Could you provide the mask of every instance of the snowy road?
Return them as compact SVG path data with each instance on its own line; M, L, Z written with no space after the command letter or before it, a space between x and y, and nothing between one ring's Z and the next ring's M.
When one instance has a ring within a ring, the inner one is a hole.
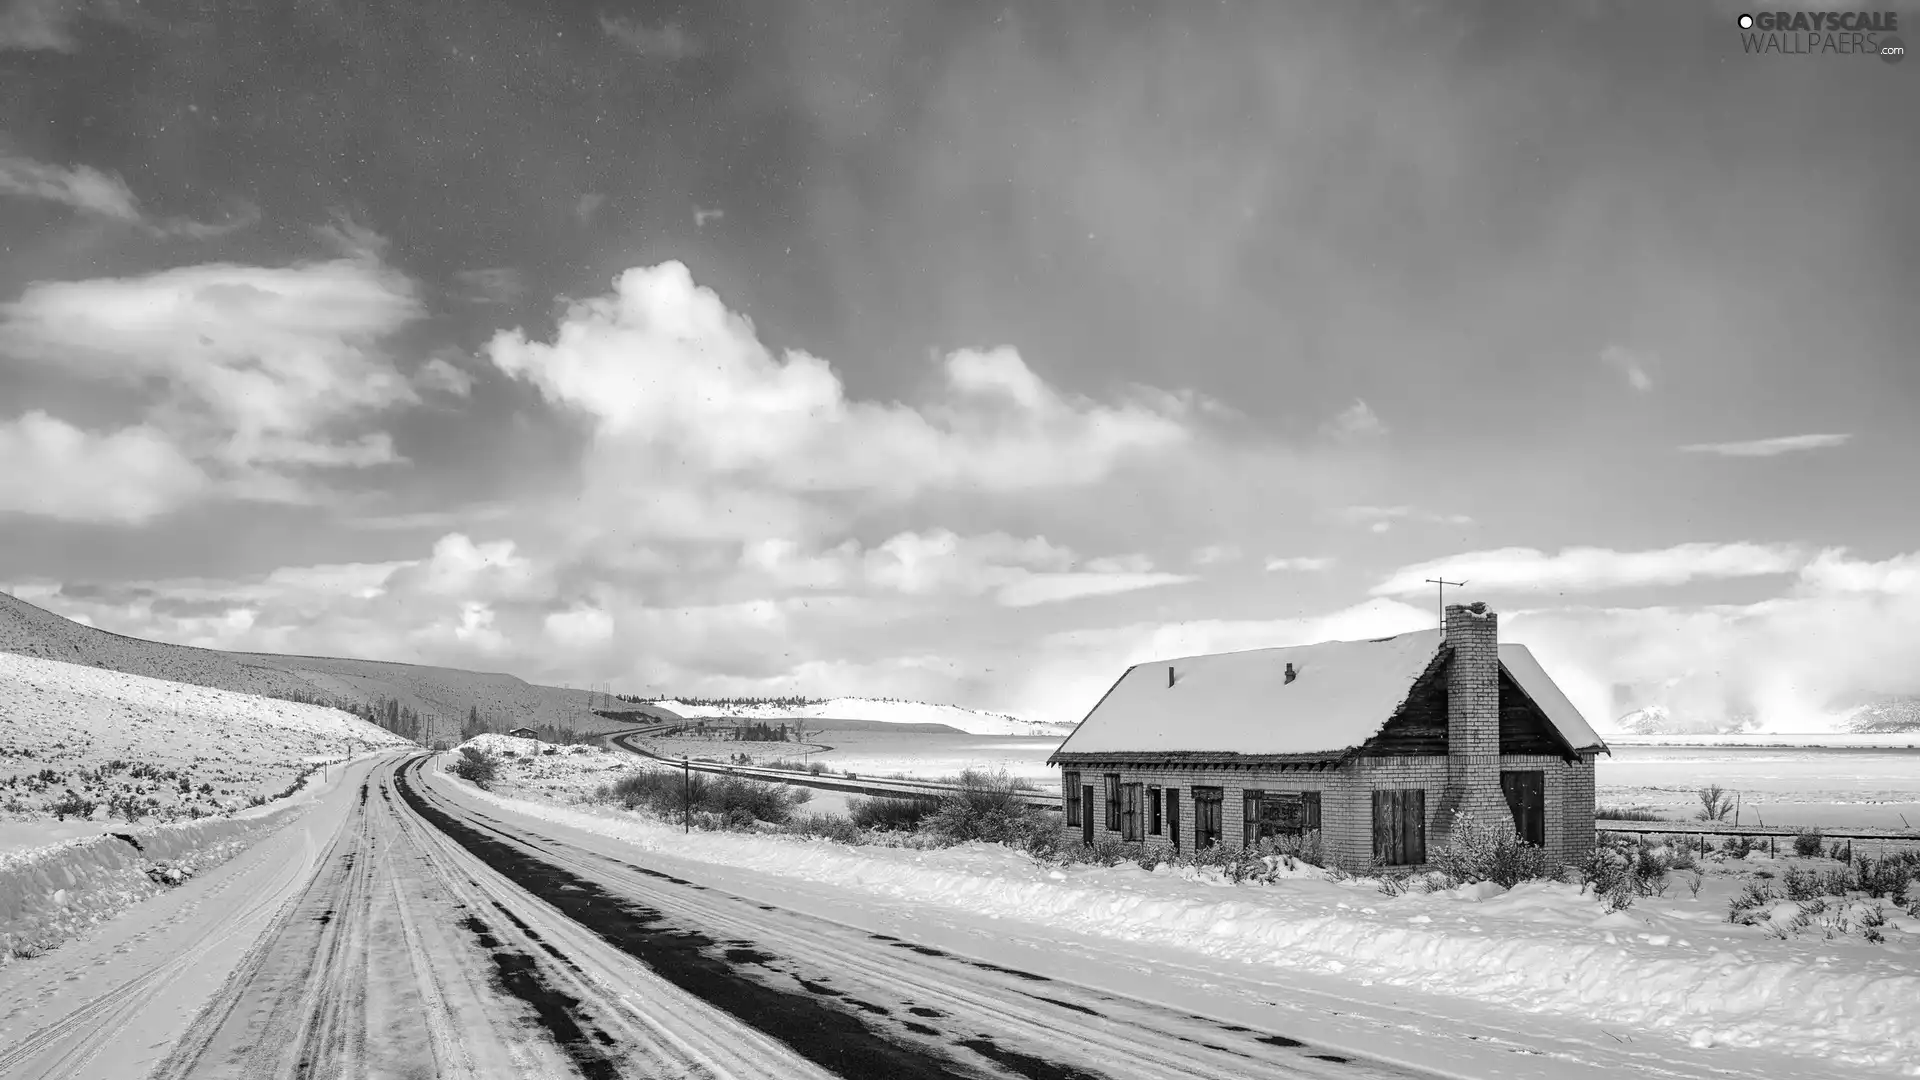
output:
M165 958L112 994L0 1051L0 1074L11 1076L151 1075L166 1077L1031 1077L1364 1077L1413 1075L1404 1069L1005 966L714 888L545 833L480 808L415 759L390 759L339 792L330 811L340 826L330 839L296 829L267 843L280 857L260 859L306 884L290 889L237 872L230 888L255 894L223 916L252 918L253 947L176 1043L151 1016L148 1046L173 1049L156 1068L128 1053L141 1035L115 1003L167 994ZM250 933L242 921L203 930L215 938Z
M1337 996L1339 985L1292 975L1282 992L1142 946L1125 948L1000 922L853 899L850 894L690 862L524 816L485 801L415 757L360 764L304 818L215 871L43 959L11 968L0 990L0 1077L833 1077L1346 1077L1803 1076L1806 1069L1722 1054L1694 1062L1563 1024L1548 1033L1521 1016L1504 1028L1423 1015L1424 1006L1367 991L1365 1000ZM1353 1047L1436 1070L1431 1074L1355 1052Z

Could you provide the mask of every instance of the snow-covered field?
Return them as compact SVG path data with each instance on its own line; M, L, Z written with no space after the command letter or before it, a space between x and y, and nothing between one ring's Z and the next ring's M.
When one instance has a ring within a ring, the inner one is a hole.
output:
M103 832L117 823L224 815L284 793L318 762L343 758L350 751L405 744L395 735L341 711L8 653L0 653L0 850Z
M1741 747L1785 747L1807 749L1836 748L1891 749L1920 749L1920 732L1868 734L1846 733L1747 733L1722 735L1604 734L1607 745L1617 753L1624 747L1695 747L1719 749Z
M1602 806L1641 807L1667 817L1692 819L1700 808L1699 788L1716 784L1741 798L1741 823L1786 826L1819 825L1830 829L1867 828L1920 829L1920 750L1897 748L1718 745L1710 746L1664 745L1613 745L1613 757L1602 757L1597 764L1597 799Z
M638 740L654 752L669 756L686 755L726 761L743 752L756 764L784 761L821 763L835 772L881 777L898 774L921 778L951 777L967 769L1004 770L1010 775L1040 782L1054 782L1058 771L1044 763L1061 742L1059 737L1008 736L904 732L881 730L833 730L812 737L804 744L681 737Z
M692 705L669 699L654 703L672 712L688 718L737 717L772 722L809 718L847 719L906 724L943 724L972 735L1001 735L1066 736L1074 726L1022 720L1011 715L978 711L957 706L919 702L846 697L804 704Z
M644 850L919 904L1190 952L1219 963L1335 974L1360 983L1442 994L1522 1011L1594 1019L1697 1048L1725 1045L1801 1054L1908 1075L1920 1074L1920 921L1895 912L1877 945L1845 927L1828 937L1818 924L1789 933L1727 922L1728 901L1760 872L1779 873L1782 864L1762 858L1707 860L1697 896L1680 874L1665 893L1612 913L1572 885L1532 883L1505 893L1494 886L1388 896L1368 879L1326 880L1310 869L1272 885L1237 886L1207 872L1050 866L1007 848L975 844L939 850L847 846L820 840L735 833L692 833L614 808L557 802L506 789L478 796L532 816L620 839Z

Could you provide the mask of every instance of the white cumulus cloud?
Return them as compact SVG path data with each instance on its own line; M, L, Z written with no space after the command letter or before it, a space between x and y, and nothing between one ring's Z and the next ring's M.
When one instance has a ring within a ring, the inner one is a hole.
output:
M1551 554L1536 549L1516 547L1469 553L1403 566L1371 590L1375 596L1405 595L1430 590L1426 578L1441 577L1469 581L1475 590L1541 592L1589 592L1637 586L1675 586L1698 578L1721 579L1789 573L1799 568L1805 556L1792 545L1741 543L1686 543L1662 549L1628 552L1596 547L1570 547Z

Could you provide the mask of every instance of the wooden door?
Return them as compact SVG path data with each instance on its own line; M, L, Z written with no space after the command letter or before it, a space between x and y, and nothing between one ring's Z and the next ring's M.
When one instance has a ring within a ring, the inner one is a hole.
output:
M1544 772L1540 770L1504 771L1501 776L1502 786L1513 817L1516 835L1526 843L1544 848Z
M1195 814L1195 849L1199 850L1220 844L1222 837L1222 816L1223 794L1220 788L1194 788Z
M1423 788L1422 789L1378 790L1373 792L1373 844L1375 857L1387 865L1417 865L1425 862L1425 821Z
M1095 790L1093 785L1084 785L1081 792L1081 821L1083 842L1088 846L1092 846L1094 839L1094 820Z

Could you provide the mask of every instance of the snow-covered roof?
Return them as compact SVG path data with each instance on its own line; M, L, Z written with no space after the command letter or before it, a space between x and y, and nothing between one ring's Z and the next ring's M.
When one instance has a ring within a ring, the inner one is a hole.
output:
M1193 656L1140 664L1128 669L1061 746L1056 754L1220 753L1245 756L1307 756L1338 753L1367 742L1395 714L1438 653L1444 638L1437 629L1365 641L1344 641ZM1501 664L1574 751L1605 747L1603 742L1523 644L1499 644ZM1285 680L1289 663L1297 674L1292 684Z
M1516 643L1500 643L1498 650L1501 664L1514 681L1539 707L1570 747L1576 750L1604 748L1603 741L1556 684L1547 674L1527 647Z
M1436 629L1365 641L1343 641L1195 656L1140 664L1129 669L1059 748L1058 754L1182 752L1219 752L1243 755L1304 755L1339 752L1367 741L1394 714L1433 659L1443 637ZM1284 680L1289 662L1297 673L1291 685ZM1174 671L1174 685L1168 686L1168 668Z

